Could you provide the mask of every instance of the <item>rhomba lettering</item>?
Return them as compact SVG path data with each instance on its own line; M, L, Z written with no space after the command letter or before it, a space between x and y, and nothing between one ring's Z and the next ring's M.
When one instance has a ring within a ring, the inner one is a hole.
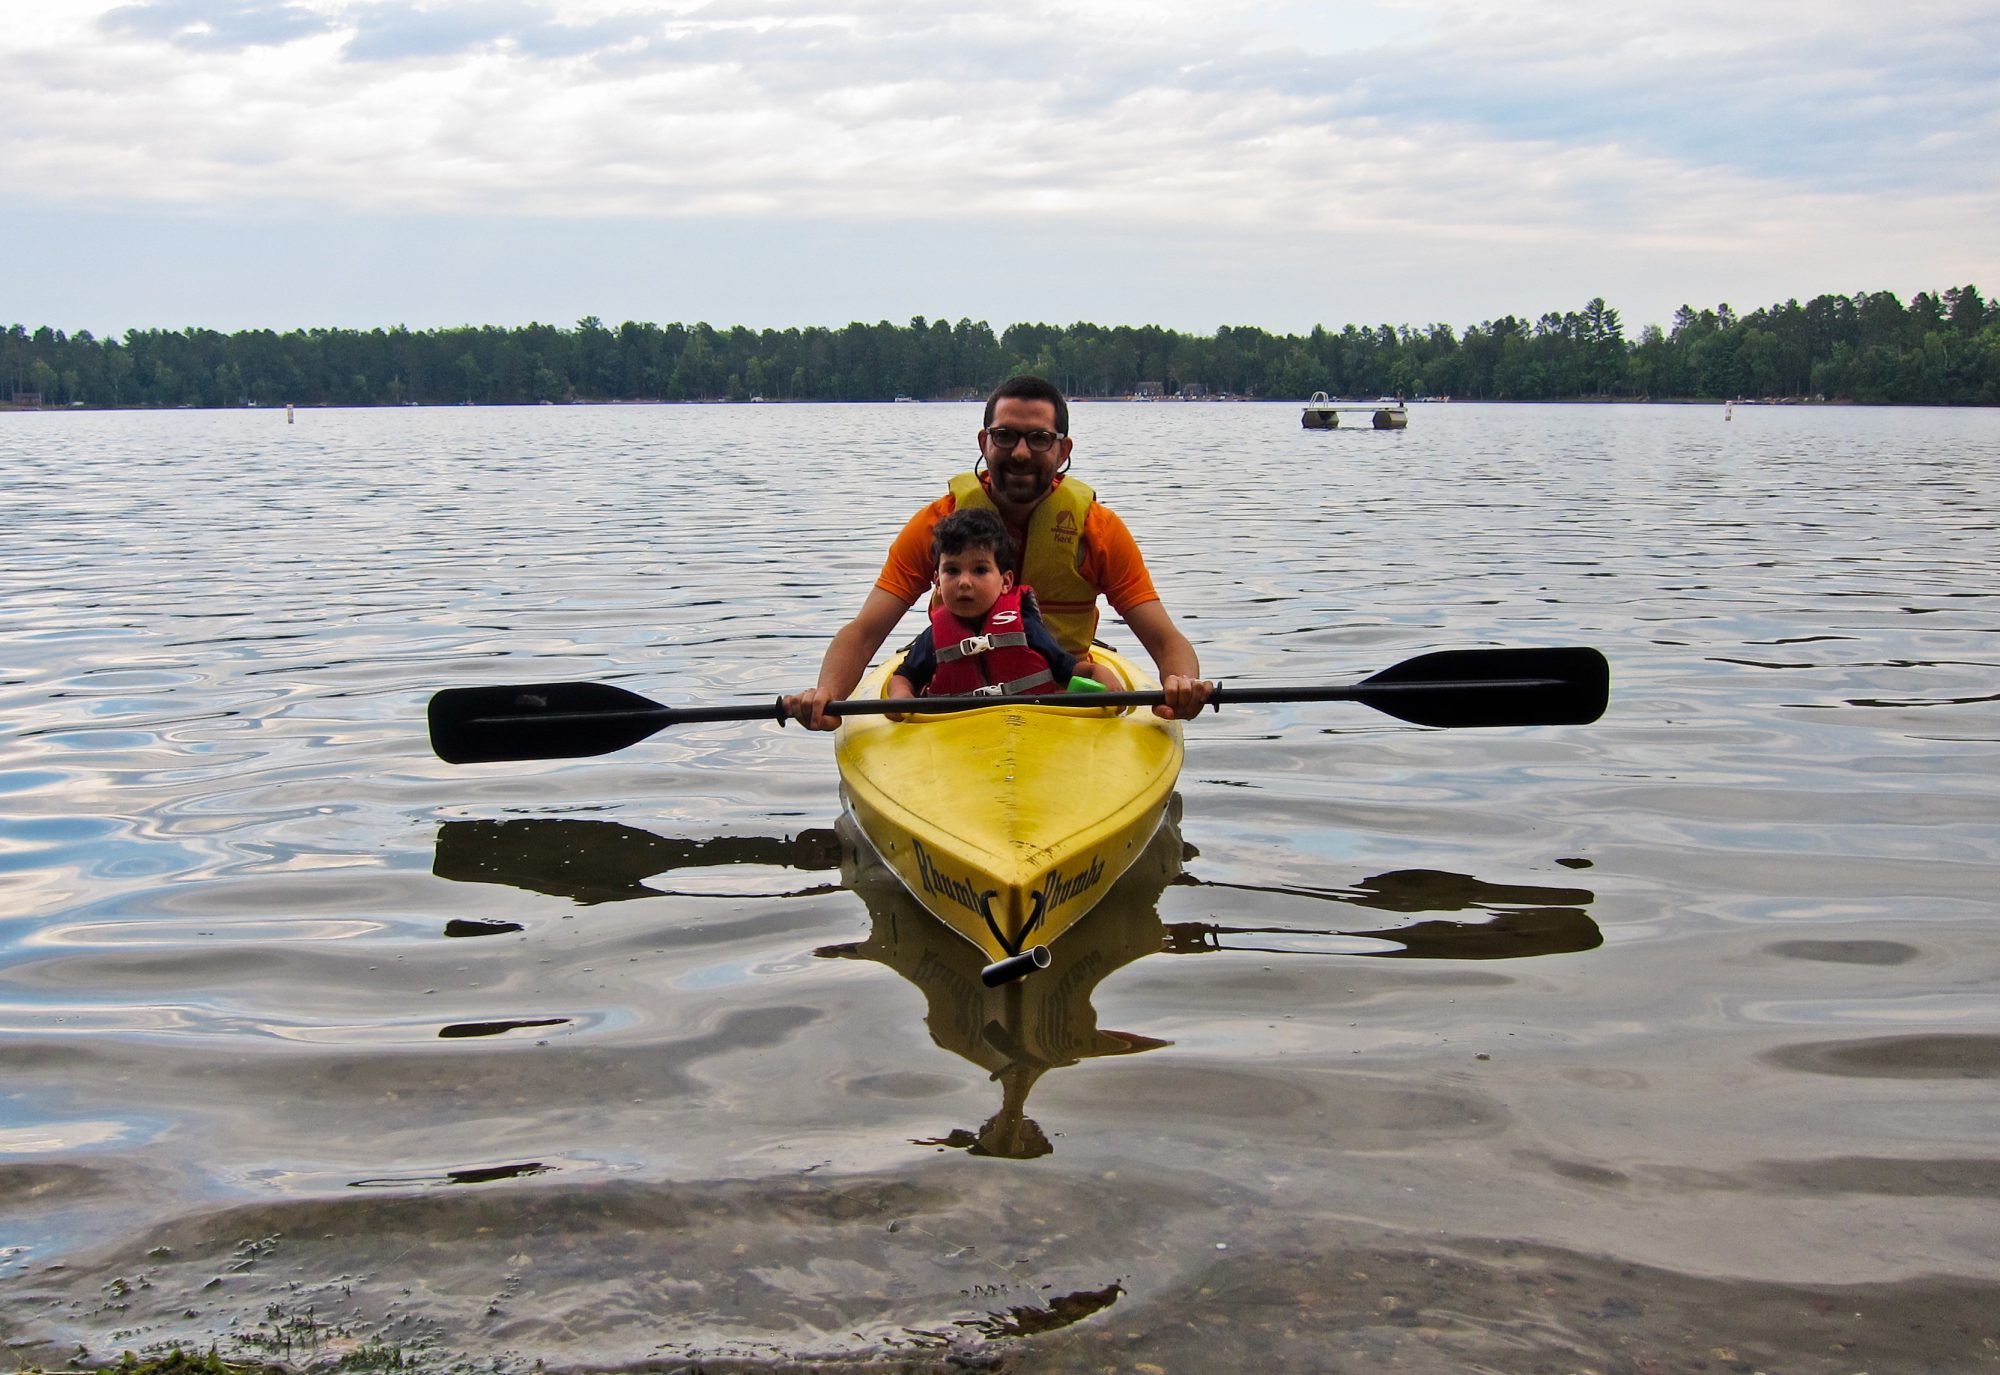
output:
M940 870L919 842L913 842L921 883L926 893L933 896L942 896L975 913L981 913L977 892L969 879L951 876Z
M1052 870L1045 879L1039 893L1042 900L1039 909L1043 913L1051 912L1058 906L1084 893L1103 878L1104 868L1101 857L1094 856L1088 869L1066 878L1057 870Z

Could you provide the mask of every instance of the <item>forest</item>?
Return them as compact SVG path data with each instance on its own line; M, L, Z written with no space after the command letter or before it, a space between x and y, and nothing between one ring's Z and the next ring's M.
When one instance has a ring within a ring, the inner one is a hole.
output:
M1000 331L968 319L777 329L627 322L611 328L594 316L563 326L262 330L132 329L118 339L15 325L0 334L0 407L228 407L254 405L524 404L542 402L958 399L982 395L1003 378L1025 371L1047 376L1072 396L1303 399L1320 390L1334 396L1522 401L1783 399L1883 404L2000 405L2000 306L1966 285L1903 300L1889 291L1817 297L1749 311L1681 307L1668 326L1648 325L1629 338L1618 311L1600 300L1530 320L1510 315L1455 331L1448 324L1315 327L1310 334L1275 334L1254 326L1225 326L1206 336L1154 326L1012 324Z

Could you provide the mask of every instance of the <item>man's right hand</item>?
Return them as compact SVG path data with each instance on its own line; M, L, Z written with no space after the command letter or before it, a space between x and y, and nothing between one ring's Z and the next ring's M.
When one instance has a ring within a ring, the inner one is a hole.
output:
M789 717L814 730L833 731L839 727L839 717L826 715L825 706L851 693L862 678L868 664L906 610L908 604L877 587L871 588L860 614L836 633L827 648L816 688L780 698Z
M837 699L835 693L816 687L810 690L783 696L781 700L787 715L810 729L822 731L835 731L840 723L840 717L826 715L825 707Z

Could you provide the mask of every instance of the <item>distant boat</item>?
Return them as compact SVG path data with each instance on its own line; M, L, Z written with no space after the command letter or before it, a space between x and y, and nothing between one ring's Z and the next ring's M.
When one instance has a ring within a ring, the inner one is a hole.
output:
M907 394L898 393L893 399L897 403L915 403L917 399Z
M1331 398L1323 391L1316 391L1305 405L1302 415L1302 427L1312 429L1334 429L1339 427L1340 412L1372 413L1372 427L1379 430L1407 428L1408 418L1405 403L1399 399L1386 397L1372 403L1343 402Z

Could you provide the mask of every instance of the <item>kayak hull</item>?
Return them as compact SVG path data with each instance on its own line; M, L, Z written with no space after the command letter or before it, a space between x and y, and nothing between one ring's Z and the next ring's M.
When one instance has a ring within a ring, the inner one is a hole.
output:
M894 721L878 716L845 718L835 746L845 804L868 843L919 903L996 962L1051 942L1095 905L1144 851L1165 817L1183 759L1182 727L1142 709L998 707ZM1092 659L1126 678L1118 687L1147 689L1156 685L1131 661L1097 648ZM854 695L880 697L899 659L893 657L866 676Z

